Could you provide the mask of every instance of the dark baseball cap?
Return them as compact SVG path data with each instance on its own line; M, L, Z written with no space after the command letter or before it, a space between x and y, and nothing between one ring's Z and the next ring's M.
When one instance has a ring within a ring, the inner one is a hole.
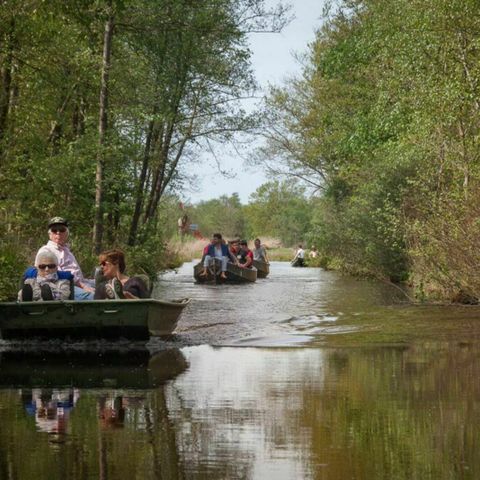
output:
M69 226L68 222L65 218L57 216L50 219L48 224L48 228L52 227L54 225L63 225L67 227Z

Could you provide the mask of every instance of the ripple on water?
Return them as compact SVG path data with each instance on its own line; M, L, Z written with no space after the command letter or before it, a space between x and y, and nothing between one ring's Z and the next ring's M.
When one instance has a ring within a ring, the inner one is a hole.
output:
M391 303L387 294L383 295L382 285L364 282L317 268L294 269L286 262L271 262L270 276L254 284L232 285L199 285L194 282L193 273L194 261L185 264L175 272L168 272L160 276L154 295L160 298L173 298L190 297L192 302L182 315L177 331L182 345L229 345L247 341L251 346L256 344L277 346L307 343L310 338L353 332L363 327L355 314L366 310L371 313L371 305Z
M282 335L259 337L252 337L238 340L233 342L227 346L250 347L282 347L303 346L311 342L314 339L308 335L294 335L284 334Z

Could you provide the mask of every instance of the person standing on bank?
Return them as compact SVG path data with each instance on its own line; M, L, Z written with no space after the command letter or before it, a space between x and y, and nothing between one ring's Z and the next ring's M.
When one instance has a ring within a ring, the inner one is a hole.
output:
M54 252L58 260L58 270L67 271L72 273L74 278L74 296L75 300L92 300L94 289L92 283L85 279L81 269L75 257L71 251L67 242L69 235L69 225L67 220L62 217L52 217L48 224L48 230L49 240L46 245L42 246L38 251L37 256L46 251Z

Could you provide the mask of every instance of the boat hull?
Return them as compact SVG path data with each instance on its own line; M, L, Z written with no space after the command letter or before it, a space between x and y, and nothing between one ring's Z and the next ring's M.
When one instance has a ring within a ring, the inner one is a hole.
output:
M257 277L260 278L266 278L269 274L269 268L270 264L269 263L257 260L254 260L253 264L254 266L257 270Z
M110 338L147 339L151 336L166 336L172 334L177 325L178 319L189 300L185 299L171 302L152 299L138 299L134 300L55 301L49 302L10 302L0 303L0 332L3 339L49 338Z
M200 262L194 266L194 277L197 282L202 283L223 283L227 282L232 283L251 283L256 281L257 277L257 268L242 268L232 263L227 264L227 280L222 280L220 276L221 268L221 262L219 259L215 259L215 265L207 270L208 274L205 276L201 276L203 269L203 264Z

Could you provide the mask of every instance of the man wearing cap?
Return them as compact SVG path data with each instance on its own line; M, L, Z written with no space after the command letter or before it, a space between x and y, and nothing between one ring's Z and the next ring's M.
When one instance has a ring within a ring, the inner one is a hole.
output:
M54 253L58 259L58 266L59 270L71 272L74 276L75 292L75 300L92 300L94 289L84 277L80 267L75 257L69 248L67 242L69 234L68 221L62 217L52 217L48 224L48 229L49 239L48 243L39 249L37 256L43 251L47 250Z

